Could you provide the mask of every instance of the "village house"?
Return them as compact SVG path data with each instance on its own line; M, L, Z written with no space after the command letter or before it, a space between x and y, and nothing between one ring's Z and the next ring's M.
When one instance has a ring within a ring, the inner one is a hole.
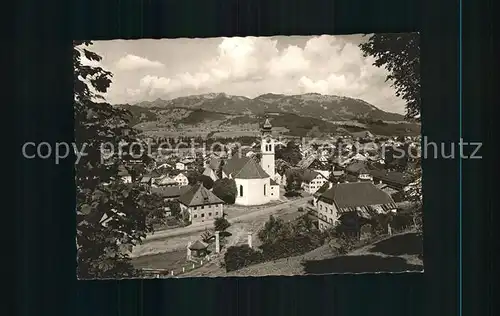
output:
M362 162L354 162L346 167L345 171L348 177L346 178L350 181L371 181L373 180L371 175L370 174L369 169L366 163Z
M122 165L120 165L118 169L118 175L124 184L125 183L132 183L132 177L126 168Z
M177 184L179 186L183 186L188 185L189 181L188 178L184 172L181 172L173 177L173 179Z
M209 221L210 222L214 220L215 218L223 216L223 201L204 187L202 183L199 183L195 185L188 191L181 195L178 199L180 204L181 212L187 212L189 215L189 221L192 223L196 223Z
M365 218L370 218L374 214L386 213L391 212L395 212L397 207L390 195L378 188L372 182L354 182L352 183L343 183L333 184L326 190L322 194L317 197L316 206L318 221L318 226L320 230L324 230L336 226L344 215L355 212L359 216Z
M304 191L310 194L314 194L317 190L327 182L328 182L328 178L324 175L316 171L307 169L302 172L301 176L302 184L301 186Z
M186 165L184 163L180 162L176 162L175 165L175 169L183 171L186 170Z
M375 169L373 170L369 170L369 172L372 177L374 182L380 182L398 191L402 189L414 180L408 175L401 172Z

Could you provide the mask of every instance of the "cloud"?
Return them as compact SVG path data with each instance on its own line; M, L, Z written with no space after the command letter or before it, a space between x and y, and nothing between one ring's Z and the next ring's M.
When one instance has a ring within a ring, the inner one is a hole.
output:
M152 61L146 58L141 57L134 55L128 54L117 61L116 66L119 70L124 70L128 71L142 69L161 68L165 66L159 61Z
M385 69L373 66L373 57L364 57L357 43L351 43L348 38L323 35L310 38L305 41L286 44L287 38L244 37L222 38L218 46L211 51L204 51L205 60L188 68L195 71L185 72L169 73L169 67L164 67L162 71L143 75L135 79L138 84L125 94L129 97L148 98L181 96L196 93L217 92L254 97L268 92L288 94L313 93L330 94L359 98L371 103L380 108L401 112L402 101L395 96L393 88L385 80L387 73ZM116 65L120 70L163 68L163 63L132 55L128 55L118 61Z

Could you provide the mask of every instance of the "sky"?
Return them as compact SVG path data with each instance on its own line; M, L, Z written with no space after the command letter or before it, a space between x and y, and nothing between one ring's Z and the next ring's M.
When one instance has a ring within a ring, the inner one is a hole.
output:
M385 111L404 114L404 101L396 96L390 82L386 82L387 70L373 66L374 58L364 57L358 45L367 40L369 36L357 35L348 35L338 36L322 35L320 36L290 36L256 37L154 39L95 41L88 49L97 53L103 58L99 63L82 60L85 64L97 64L113 73L112 84L105 97L111 104L132 103L207 93L223 93L253 98L266 93L271 93L291 95L309 93L344 96L362 99Z

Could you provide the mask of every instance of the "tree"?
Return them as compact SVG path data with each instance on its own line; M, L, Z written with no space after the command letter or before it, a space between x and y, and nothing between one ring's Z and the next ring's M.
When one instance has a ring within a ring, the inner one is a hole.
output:
M372 56L375 60L373 64L378 67L384 66L389 72L386 81L392 81L396 91L396 95L406 101L406 119L420 119L421 104L420 95L420 50L419 43L420 39L418 33L395 33L393 34L377 34L371 35L367 42L359 45L365 56Z
M281 159L285 161L291 165L296 165L302 158L302 157L299 146L293 141L289 141L286 146L281 148L281 147L276 149L275 154L276 159Z
M181 211L179 202L175 201L168 201L165 206L170 210L170 215L174 217L178 217L181 215Z
M76 238L78 267L77 272L79 278L118 278L134 276L136 272L131 263L126 250L141 242L148 232L154 229L147 222L147 216L154 209L147 202L156 198L140 187L119 181L118 170L123 161L117 154L108 159L105 164L101 162L101 144L112 143L116 149L120 140L131 141L136 133L128 124L131 114L126 110L105 103L102 94L106 92L111 83L111 73L92 63L98 63L102 57L87 49L92 43L85 41L75 41L73 46L75 134L75 144L80 148L85 148L85 154L76 165L76 174L75 179L77 192L76 203L76 218L77 234Z
M218 197L228 204L234 204L236 197L237 192L235 180L227 178L222 178L224 179L219 179L215 181L213 187L212 192Z
M216 231L223 232L225 231L231 226L228 220L223 217L219 217L214 220L214 230Z
M301 189L302 182L300 174L296 171L293 171L289 172L286 178L286 184L285 188L286 192L286 196L294 196L301 195L297 192Z
M202 183L205 188L209 189L209 190L213 188L214 181L208 176L204 175L200 175L202 176L199 176L198 180Z
M249 265L258 263L263 261L262 253L251 248L247 245L243 245L241 246L233 246L228 248L224 256L224 264L227 272L237 270Z
M273 243L280 239L286 238L291 235L291 229L290 225L287 225L283 220L279 218L275 218L272 214L269 219L261 230L259 230L258 235L259 240L264 244Z

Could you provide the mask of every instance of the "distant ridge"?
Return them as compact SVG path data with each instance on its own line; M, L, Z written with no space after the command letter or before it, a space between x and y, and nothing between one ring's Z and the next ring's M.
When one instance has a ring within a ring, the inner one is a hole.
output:
M323 95L315 93L311 93L298 95L286 95L269 93L258 96L254 98L249 98L242 96L234 96L223 93L210 93L176 98L169 100L157 99L153 101L143 101L134 105L145 108L150 108L165 109L172 108L199 109L211 112L234 114L251 114L258 115L269 112L280 113L288 113L332 121L352 120L360 118L387 121L404 121L404 115L384 111L365 101L353 98L331 95Z

